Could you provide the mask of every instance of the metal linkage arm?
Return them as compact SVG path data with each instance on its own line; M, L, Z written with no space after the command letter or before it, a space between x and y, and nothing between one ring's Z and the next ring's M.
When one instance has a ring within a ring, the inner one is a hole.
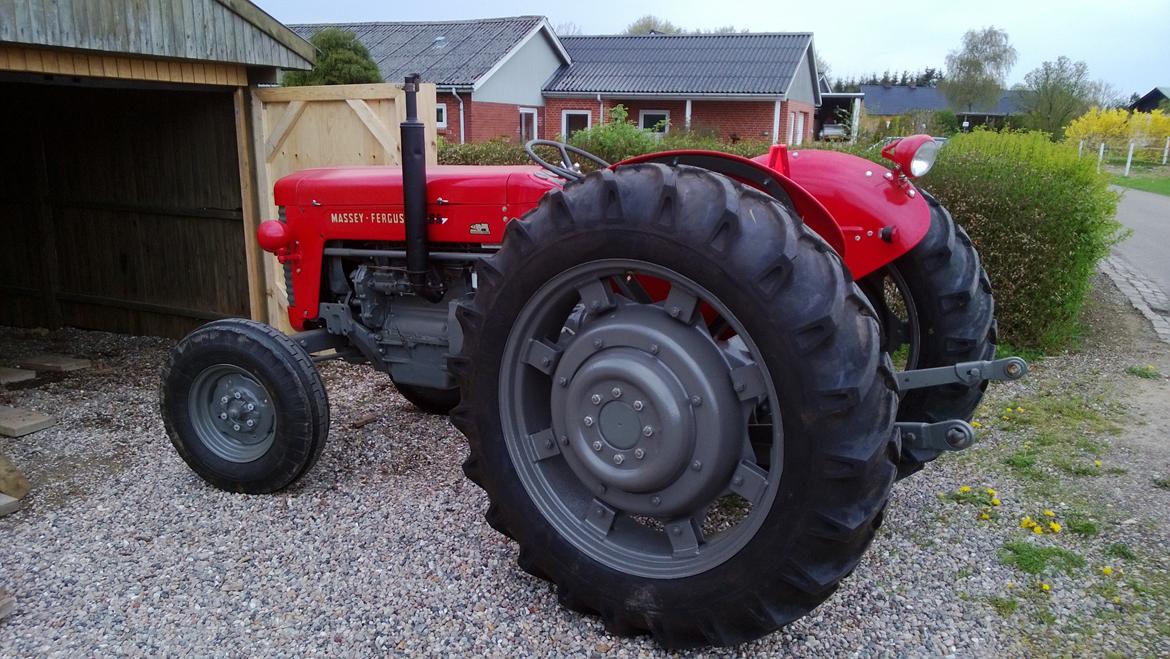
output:
M972 385L985 380L1018 380L1028 373L1028 364L1021 357L1012 357L989 361L975 361L961 363L951 366L897 372L898 390L903 391L952 384Z
M901 430L903 445L915 448L945 451L956 451L968 448L974 444L976 440L974 429L965 421L957 419L934 423L908 422L900 422L896 424Z

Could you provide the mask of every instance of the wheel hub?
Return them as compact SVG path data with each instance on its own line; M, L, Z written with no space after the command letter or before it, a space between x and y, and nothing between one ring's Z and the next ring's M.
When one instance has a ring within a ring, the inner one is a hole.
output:
M553 430L568 442L564 457L572 470L600 499L624 511L657 516L668 516L693 511L719 494L741 456L746 416L731 384L727 359L703 328L677 320L658 307L631 304L621 306L601 318L590 321L565 352L554 373L552 394Z
M207 368L197 376L193 384L189 401L189 410L197 435L207 448L221 458L233 462L243 463L257 459L267 451L274 439L275 412L266 388L251 375L238 367L221 364Z

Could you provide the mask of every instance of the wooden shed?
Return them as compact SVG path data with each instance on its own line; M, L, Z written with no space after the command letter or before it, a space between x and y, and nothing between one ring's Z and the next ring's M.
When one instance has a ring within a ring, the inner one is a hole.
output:
M254 123L265 120L254 99L257 84L275 82L279 69L311 67L314 47L246 0L0 0L0 144L4 145L0 181L0 325L57 327L63 325L120 332L176 336L207 320L230 316L268 317L263 260L254 240L254 228L268 191L256 192Z

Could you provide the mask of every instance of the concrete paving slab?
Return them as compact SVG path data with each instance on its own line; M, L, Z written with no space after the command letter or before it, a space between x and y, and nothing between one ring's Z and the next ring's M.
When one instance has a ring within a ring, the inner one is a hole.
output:
M4 406L0 406L0 435L12 437L19 437L54 425L56 421L53 417L33 410Z
M0 384L10 384L30 380L36 378L36 372L33 370L17 368L0 367Z
M42 354L17 361L16 366L35 371L58 372L70 372L85 369L91 366L90 360L77 358L56 354Z
M0 493L0 517L3 517L21 509L23 505L21 500L2 493ZM3 609L3 602L2 591L0 591L0 610ZM0 618L3 617L1 610Z
M30 489L30 483L24 475L2 454L0 454L0 494L4 494L17 499L20 499L27 495Z

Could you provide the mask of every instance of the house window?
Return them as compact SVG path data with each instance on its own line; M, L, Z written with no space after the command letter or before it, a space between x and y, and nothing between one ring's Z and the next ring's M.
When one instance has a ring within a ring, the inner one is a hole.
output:
M562 110L561 136L567 141L575 133L581 130L588 130L591 126L591 111L587 110Z
M443 129L447 128L447 107L445 103L438 103L436 106L436 128Z
M536 108L519 108L519 133L521 142L524 143L538 138L538 117Z
M670 112L667 110L641 110L639 113L639 126L644 129L664 133L669 131Z

